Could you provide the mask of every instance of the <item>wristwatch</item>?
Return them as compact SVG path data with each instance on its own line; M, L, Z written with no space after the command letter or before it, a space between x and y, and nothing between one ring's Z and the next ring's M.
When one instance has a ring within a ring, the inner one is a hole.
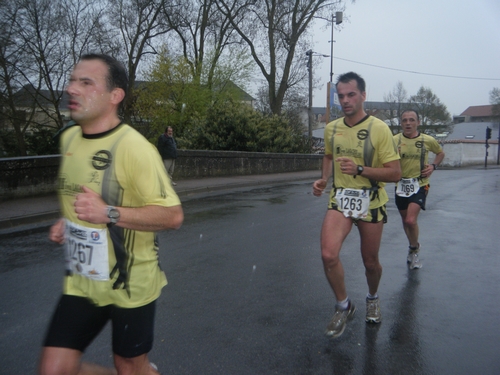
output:
M435 164L430 164L432 165L434 170L437 170L437 165Z
M361 175L364 170L364 167L362 165L358 165L357 168L357 175Z
M115 224L119 221L120 217L120 213L116 208L112 206L108 206L107 209L107 216L110 220L110 224L114 225Z

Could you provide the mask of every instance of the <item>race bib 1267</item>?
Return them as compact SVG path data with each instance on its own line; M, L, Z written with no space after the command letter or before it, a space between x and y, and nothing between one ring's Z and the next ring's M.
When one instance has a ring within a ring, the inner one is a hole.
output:
M109 280L109 271L107 229L100 229L84 227L66 219L66 239L65 243L66 249L66 267L70 272L78 274L93 280L104 281Z

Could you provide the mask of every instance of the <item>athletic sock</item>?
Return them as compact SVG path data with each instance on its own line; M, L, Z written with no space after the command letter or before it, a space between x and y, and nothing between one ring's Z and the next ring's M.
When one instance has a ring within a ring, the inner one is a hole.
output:
M415 251L419 250L420 246L419 242L418 244L417 242L417 246L409 246L409 250L411 251Z
M378 294L376 294L373 296L369 293L368 292L367 297L367 298L371 300L375 299L378 299Z
M343 310L347 310L349 306L349 298L347 297L346 299L342 301L338 301L337 304L338 307Z

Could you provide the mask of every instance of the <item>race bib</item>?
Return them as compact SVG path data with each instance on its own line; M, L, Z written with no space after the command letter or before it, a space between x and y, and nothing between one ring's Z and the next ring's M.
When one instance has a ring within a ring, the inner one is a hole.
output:
M84 227L66 219L66 239L65 243L66 249L66 266L67 270L73 273L78 274L93 280L104 281L109 280L108 244L107 235L107 229L99 229Z
M404 197L408 197L418 192L419 188L420 188L419 183L417 178L413 178L407 179L404 178L399 181L398 182L396 188L396 194L399 196Z
M370 202L369 195L369 190L357 189L338 189L336 192L336 200L339 208L343 213L345 217L356 218L354 219L366 218L368 214L369 206Z

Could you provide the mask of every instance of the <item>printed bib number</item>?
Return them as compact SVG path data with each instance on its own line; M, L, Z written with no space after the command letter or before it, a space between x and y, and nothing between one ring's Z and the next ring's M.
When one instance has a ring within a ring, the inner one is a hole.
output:
M420 187L417 179L416 178L404 179L404 178L399 181L398 182L396 188L396 195L404 197L408 197L418 192L418 191Z
M68 271L78 274L93 280L104 281L109 280L108 244L107 237L107 229L103 229L87 228L67 220L66 223L66 239L65 243L66 249L66 266Z
M361 189L338 189L336 192L336 200L339 208L343 213L345 217L349 217L357 219L367 217L370 203L369 196L369 191Z

